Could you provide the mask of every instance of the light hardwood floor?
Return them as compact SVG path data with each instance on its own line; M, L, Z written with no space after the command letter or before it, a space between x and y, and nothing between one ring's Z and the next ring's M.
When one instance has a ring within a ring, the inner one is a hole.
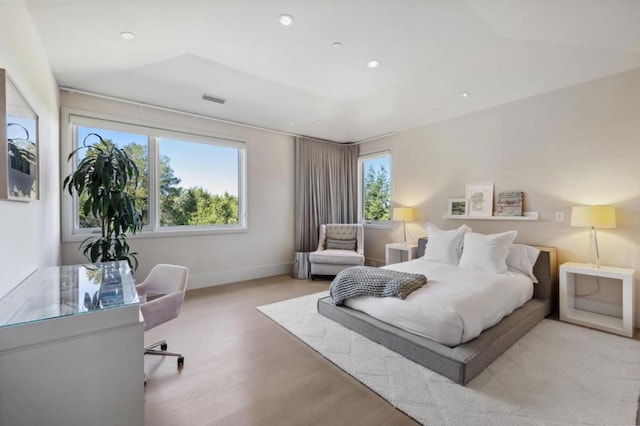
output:
M145 356L146 389L145 394L145 417L148 425L415 425L415 422L258 311L255 307L328 289L329 282L295 280L285 275L246 282L189 291L180 317L145 333L146 344L167 338L170 350L182 352L186 357L183 370L176 369L176 358Z

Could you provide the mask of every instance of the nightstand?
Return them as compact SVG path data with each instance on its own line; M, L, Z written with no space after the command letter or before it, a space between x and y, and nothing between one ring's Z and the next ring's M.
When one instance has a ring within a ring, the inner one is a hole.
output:
M560 265L559 290L560 312L560 320L569 322L618 334L629 337L633 337L635 302L634 269L605 266L597 267L587 264L572 262L568 262ZM577 309L575 303L575 275L582 275L619 280L622 286L622 318Z
M417 245L400 243L390 243L386 244L385 259L385 264L387 265L411 260L416 258L417 252Z

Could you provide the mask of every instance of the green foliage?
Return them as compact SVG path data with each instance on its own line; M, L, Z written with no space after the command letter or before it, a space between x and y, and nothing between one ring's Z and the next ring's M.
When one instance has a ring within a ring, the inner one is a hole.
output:
M213 195L203 188L199 187L195 187L182 191L181 195L177 200L177 204L180 214L180 222L173 225L198 225L221 224L234 224L238 223L238 198L225 191L224 195Z
M132 195L136 201L136 205L142 216L142 221L143 225L148 224L149 208L148 189L149 185L148 176L148 151L140 144L131 143L126 145L122 148L133 162L135 163L139 171L138 181L132 191ZM111 140L106 140L107 143L113 144Z
M368 168L365 179L364 188L364 219L372 221L389 221L391 217L390 178L388 170L381 164L376 170L372 167Z
M79 151L86 149L85 157L81 159L75 171L65 178L63 185L72 196L74 192L79 195L79 208L83 217L92 219L87 221L97 224L101 230L101 237L89 237L83 241L80 247L84 255L93 262L103 262L119 260L127 260L134 270L137 266L136 252L131 252L127 240L127 233L133 234L142 228L142 216L136 208L136 199L134 194L138 186L139 172L138 166L129 156L125 150L121 150L110 141L106 141L99 135L92 133L86 136L82 145L69 155L68 161L72 160ZM99 137L100 143L93 145L85 145L86 139L91 136Z

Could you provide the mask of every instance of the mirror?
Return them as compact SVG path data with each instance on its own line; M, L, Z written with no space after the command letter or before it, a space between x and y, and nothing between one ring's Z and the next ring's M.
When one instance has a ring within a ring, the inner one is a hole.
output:
M6 141L6 147L0 155L0 198L27 201L38 199L38 117L5 70L0 69L0 118L3 122L0 131L1 140Z

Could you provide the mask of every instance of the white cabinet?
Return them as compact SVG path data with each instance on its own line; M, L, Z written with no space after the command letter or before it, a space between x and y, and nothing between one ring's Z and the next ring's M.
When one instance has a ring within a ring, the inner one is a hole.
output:
M143 325L139 309L139 303L130 269L125 261L96 265L77 265L40 269L0 300L0 425L144 425L144 394Z
M417 245L406 244L402 243L390 243L386 244L385 257L385 264L387 265L411 260L416 258L417 252Z
M560 266L560 320L594 328L629 337L633 336L635 301L634 269L605 266L597 267L583 263L567 262ZM575 280L578 275L607 278L619 281L622 287L622 317L609 316L576 308Z

